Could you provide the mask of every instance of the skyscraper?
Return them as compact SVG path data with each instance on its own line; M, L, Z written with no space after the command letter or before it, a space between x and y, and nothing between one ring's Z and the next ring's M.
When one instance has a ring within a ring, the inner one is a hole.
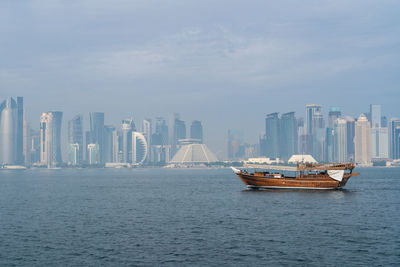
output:
M373 159L385 159L389 158L389 151L388 146L389 142L388 135L388 128L384 128L380 127L381 128L372 128L371 131L371 155Z
M228 130L227 154L227 155L229 159L240 159L244 157L244 152L245 154L243 140L244 139L243 135L244 135L242 130Z
M99 145L97 144L88 144L88 161L89 165L96 165L100 164L99 158L99 154L100 150L99 149Z
M40 128L41 156L41 163L50 167L54 167L62 162L61 145L61 134L62 116L62 112L56 111L51 111L53 112L42 113L41 120Z
M16 152L16 163L20 165L24 165L23 145L23 132L24 114L23 101L23 97L17 97L17 131Z
M168 145L168 126L166 123L165 119L164 119L161 117L157 117L156 120L156 127L155 131L160 137L160 141L161 139L160 145Z
M390 120L389 125L389 145L390 157L393 159L399 159L400 157L399 151L396 149L398 146L398 139L396 134L397 128L398 127L400 127L400 119L399 119L394 118Z
M355 124L355 136L354 140L355 144L355 162L358 163L367 165L371 164L371 131L370 124L365 115L364 114L360 115L360 116Z
M345 117L346 121L346 125L347 137L346 136L347 142L347 157L348 161L354 161L355 157L354 156L355 150L354 152L355 147L354 146L355 128L355 122L354 118L350 117L351 116L347 116Z
M265 120L266 132L267 154L268 157L273 158L279 158L279 154L280 138L279 140L280 132L280 121L278 115L278 113L270 113L272 114L268 114Z
M152 134L152 123L151 119L144 119L143 122L143 127L142 125L143 133L144 138L145 136L147 147L147 151L150 151L151 140Z
M79 153L81 152L82 148L81 146L80 148L78 143L69 143L68 146L68 164L74 166L80 164L79 157Z
M192 139L196 139L200 140L200 143L203 143L203 129L201 121L195 120L193 120L190 129L190 138Z
M122 161L122 157L120 157L120 132L117 130L119 129L114 129L112 133L112 162L117 163L121 162Z
M175 146L172 148L172 152L174 156L175 154L180 147L179 146L179 140L184 139L186 139L186 125L184 121L177 119L175 119L174 126L174 142ZM171 157L172 159L172 154Z
M90 114L89 112L90 120L90 135L91 143L100 145L99 146L99 163L104 163L104 152L103 154L104 148L104 113L100 112L91 112Z
M0 165L12 165L17 163L17 154L18 124L18 119L17 104L13 98L9 98L2 102L0 106Z
M70 164L75 165L81 164L83 157L83 148L84 150L83 141L83 119L81 115L76 115L69 121L68 122L68 151L72 153L68 158L73 160L73 162L69 161Z
M336 120L339 118L341 118L341 112L339 107L332 107L329 109L328 118L328 127L332 129L335 127Z
M325 152L325 144L326 132L324 124L324 121L322 113L322 106L318 104L306 104L306 124L307 144L307 151L312 151L312 156L319 161L323 160Z
M132 133L135 129L135 126L133 122L133 119L126 119L121 121L122 137L122 148L121 146L122 154L122 161L123 163L127 163L132 162Z
M347 161L347 121L343 119L338 118L335 122L334 127L334 142L335 161L337 162L341 162L343 163Z
M31 139L31 128L29 123L24 119L23 126L23 155L25 167L31 165L31 146L32 148Z
M322 106L318 104L307 104L306 107L306 133L310 135L314 133L316 128L323 128L324 126L322 112Z
M381 105L377 104L370 104L370 108L371 124L371 128L380 128L381 126L381 116L382 118L381 111Z
M113 153L114 149L113 134L115 130L116 132L116 128L112 126L104 126L104 161L107 163L112 162L116 162L114 161L113 160Z
M282 114L280 124L280 157L284 159L284 160L288 160L292 155L297 154L298 143L297 122L295 115L295 112L291 112Z
M148 154L148 148L146 140L143 134L139 132L133 132L132 135L132 163L140 165L141 164L145 161Z

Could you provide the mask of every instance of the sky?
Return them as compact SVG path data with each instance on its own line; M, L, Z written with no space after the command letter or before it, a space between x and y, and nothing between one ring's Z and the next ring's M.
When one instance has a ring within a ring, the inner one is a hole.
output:
M171 112L179 112L189 128L191 120L202 120L204 129L205 141L218 156L225 152L227 129L244 129L246 142L256 143L259 135L264 129L264 118L267 113L295 111L298 117L304 117L306 103L322 103L325 114L331 106L339 106L343 114L357 117L368 109L370 103L382 104L383 112L387 117L400 117L400 2L387 0L375 1L366 0L240 1L230 0L208 1L103 0L1 0L0 5L0 100L12 96L24 96L27 118L34 127L38 126L41 112L59 110L64 112L64 122L79 113L88 121L90 111L102 111L106 113L106 124L118 125L122 119L133 117L138 126L143 118L162 116L167 118Z

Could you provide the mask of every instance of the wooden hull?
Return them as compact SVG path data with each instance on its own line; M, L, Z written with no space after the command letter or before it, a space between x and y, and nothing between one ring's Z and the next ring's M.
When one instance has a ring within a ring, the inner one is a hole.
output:
M345 174L341 182L335 180L331 178L327 175L305 175L301 178L277 178L257 176L251 174L245 173L238 173L239 178L241 179L248 188L255 188L278 189L336 189L344 187L350 177L358 175L358 173L349 174Z

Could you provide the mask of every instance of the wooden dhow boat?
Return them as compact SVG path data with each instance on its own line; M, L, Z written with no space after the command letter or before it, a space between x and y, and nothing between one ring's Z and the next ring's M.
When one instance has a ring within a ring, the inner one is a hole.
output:
M295 166L277 166L267 165L245 164L244 168L256 169L252 172L231 167L235 174L239 176L239 177L247 187L256 189L260 188L273 189L336 189L343 188L349 179L353 176L359 175L359 173L352 173L355 167L355 163L341 163L319 164L308 164L302 163Z

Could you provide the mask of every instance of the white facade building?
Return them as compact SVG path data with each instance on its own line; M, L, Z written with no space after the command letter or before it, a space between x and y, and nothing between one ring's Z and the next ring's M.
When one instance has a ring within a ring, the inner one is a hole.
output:
M364 114L362 114L358 119L356 123L355 124L355 140L354 138L355 146L355 162L361 164L366 165L370 165L371 163L371 133L370 124Z
M388 128L372 128L371 131L371 157L374 159L385 159L389 158L389 143L388 132Z

